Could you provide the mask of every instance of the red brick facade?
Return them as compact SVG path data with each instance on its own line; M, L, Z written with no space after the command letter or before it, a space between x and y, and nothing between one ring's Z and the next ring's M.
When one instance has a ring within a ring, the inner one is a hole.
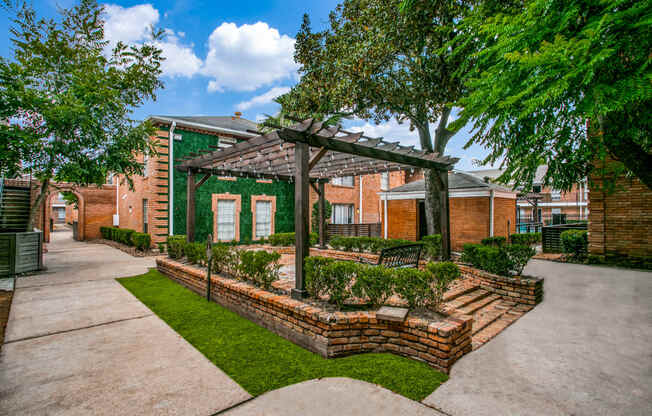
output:
M603 178L595 174L591 179L591 188L589 204L589 251L591 255L611 257L628 257L636 259L652 259L652 190L639 180L622 177L617 180L617 190L610 194L603 192L601 188Z

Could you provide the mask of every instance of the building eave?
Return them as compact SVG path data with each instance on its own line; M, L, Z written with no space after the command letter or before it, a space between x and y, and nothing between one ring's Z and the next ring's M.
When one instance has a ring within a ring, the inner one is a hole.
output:
M150 116L146 119L148 120L165 124L170 124L175 121L178 128L188 127L189 128L199 129L212 132L247 137L255 137L259 135L257 134L244 131L218 127L205 124L201 123L190 122L178 119L160 116Z

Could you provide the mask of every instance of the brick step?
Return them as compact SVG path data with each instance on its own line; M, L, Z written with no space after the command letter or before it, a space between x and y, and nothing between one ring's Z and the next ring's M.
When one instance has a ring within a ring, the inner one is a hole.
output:
M480 347L490 340L506 328L523 315L523 312L519 312L512 309L509 309L497 319L477 332L472 337L472 348L474 350Z
M479 289L479 285L462 285L464 286L457 287L446 292L443 297L443 302L449 302L463 295L465 295L475 290Z
M445 308L449 308L458 309L465 307L465 306L478 301L488 296L491 293L483 289L476 289L466 294L459 296L450 302L446 302Z
M500 296L495 294L491 294L491 295L483 297L480 299L461 308L458 308L458 311L464 314L469 315L473 314L482 308L501 298Z
M492 302L473 314L472 336L474 335L504 315L509 309L509 307L505 305L501 299L497 299Z

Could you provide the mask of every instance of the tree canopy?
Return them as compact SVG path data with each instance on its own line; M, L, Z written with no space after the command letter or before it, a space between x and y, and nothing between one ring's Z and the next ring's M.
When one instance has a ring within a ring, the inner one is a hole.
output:
M41 201L45 196L51 180L64 181L81 185L105 183L108 172L121 173L128 177L142 173L142 166L136 158L137 153L156 152L149 138L155 131L152 125L135 121L131 117L132 112L147 99L156 99L156 90L163 86L160 80L161 50L151 43L128 46L119 41L111 50L104 36L103 8L93 0L83 0L72 9L61 9L60 20L38 18L32 7L26 4L14 5L9 0L5 0L5 7L14 14L10 31L14 57L0 57L0 134L0 175L31 173L42 182ZM152 40L158 38L162 33L152 30Z
M456 103L463 109L457 127L471 121L476 131L471 141L487 146L491 151L485 162L503 161L506 171L500 180L526 186L531 185L537 165L548 164L545 183L566 191L584 179L594 168L594 162L609 157L620 161L625 168L652 188L652 124L650 112L652 101L652 74L650 68L652 45L652 2L636 0L530 0L512 5L506 2L486 1L463 23L468 37L477 43L477 51L471 60L465 80L468 93ZM587 135L587 122L592 127Z

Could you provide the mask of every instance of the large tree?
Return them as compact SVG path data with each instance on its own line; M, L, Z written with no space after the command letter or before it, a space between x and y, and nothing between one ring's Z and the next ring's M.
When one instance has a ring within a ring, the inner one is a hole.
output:
M161 87L160 75L161 51L151 43L129 47L119 41L110 51L103 30L103 8L93 0L82 0L78 6L61 10L61 18L57 20L39 19L32 7L26 4L17 5L5 0L5 8L14 15L10 32L14 52L12 58L0 57L0 127L0 175L30 173L41 182L41 192L31 211L29 227L33 227L35 213L47 196L52 180L84 185L105 183L108 172L121 173L128 177L142 173L142 166L137 159L137 153L156 152L149 138L154 132L153 125L137 122L131 118L132 111L148 99L156 99L156 90ZM152 32L152 40L161 34Z
M330 25L325 31L313 32L307 15L297 36L295 58L300 67L301 81L289 93L279 98L284 111L302 116L352 115L379 123L395 118L399 122L406 122L418 132L421 148L429 152L444 153L447 143L456 132L448 126L453 104L462 93L459 68L465 55L459 51L467 46L455 43L459 33L458 26L465 14L469 13L471 1L457 0L434 0L416 3L402 9L400 0L346 0L330 14ZM447 183L441 175L428 171L426 176L426 220L429 234L440 233L441 191L447 190ZM433 137L429 123L437 123Z
M505 2L485 1L466 22L468 32L481 46L472 61L466 82L469 93L457 103L463 110L457 124L472 122L476 130L471 142L481 143L492 150L485 162L503 161L506 171L501 180L527 186L532 183L537 166L547 164L546 184L566 190L585 178L594 168L594 161L610 157L615 159L648 186L652 188L652 75L650 63L652 50L652 2L643 0L528 0L509 7ZM593 128L587 134L587 124Z

